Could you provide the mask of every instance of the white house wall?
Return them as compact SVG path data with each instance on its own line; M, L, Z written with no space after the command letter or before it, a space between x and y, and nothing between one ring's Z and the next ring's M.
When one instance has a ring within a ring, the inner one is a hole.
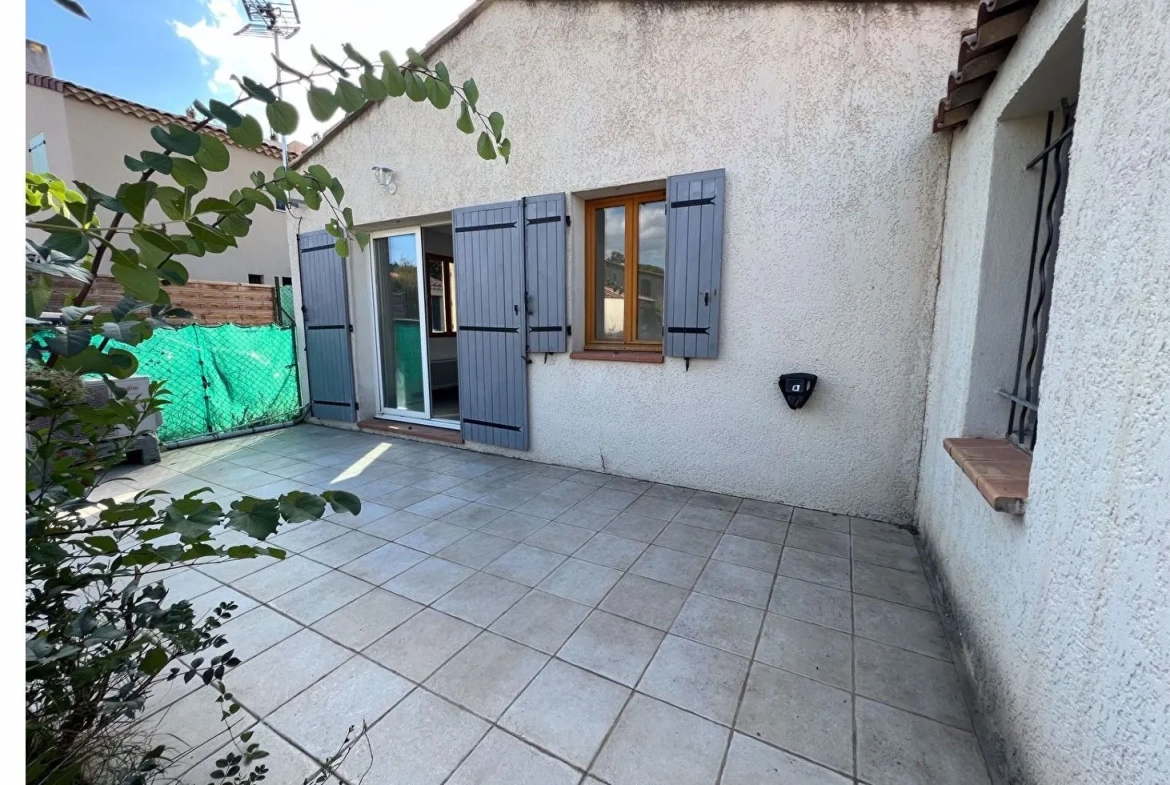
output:
M438 53L458 79L473 74L482 91L481 106L505 114L514 152L510 165L480 161L473 140L454 129L456 114L395 99L361 116L312 158L342 179L359 225L379 226L467 206L559 191L574 194L714 168L727 169L720 357L714 360L668 360L663 365L571 360L568 355L534 356L529 370L531 448L529 458L895 521L910 521L915 495L949 140L928 130L961 29L973 20L971 3L504 3L494 3ZM360 416L374 415L376 375L368 256L356 254L351 276ZM570 314L582 314L581 200L570 199ZM779 374L791 371L815 372L821 379L809 405L790 412L776 386ZM374 165L393 167L398 191L392 197L373 181ZM327 216L307 214L299 231L319 229ZM584 324L576 318L572 341L580 349Z
M1076 24L1082 0L1042 1L968 128L954 134L917 518L952 600L978 680L979 706L997 732L1002 774L1043 785L1082 783L1170 783L1170 619L1166 609L1170 574L1170 203L1165 184L1170 176L1170 97L1164 77L1170 67L1170 26L1164 4L1134 0L1088 1L1083 67L1042 384L1039 427L1026 514L1021 518L994 513L942 448L943 437L971 435L1002 436L1007 410L992 431L973 397L990 381L971 378L987 348L976 343L981 273L997 224L986 221L998 119L1071 19Z

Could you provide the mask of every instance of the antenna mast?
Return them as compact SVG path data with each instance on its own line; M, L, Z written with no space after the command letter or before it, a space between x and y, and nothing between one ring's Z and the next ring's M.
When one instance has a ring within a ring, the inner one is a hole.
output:
M241 36L266 38L271 37L276 58L280 55L280 39L290 39L300 31L301 25L295 0L241 0L242 7L249 22L234 35ZM287 167L288 163L287 137L282 133L280 137L282 164ZM280 70L277 66L277 95L283 100L283 89L280 85Z

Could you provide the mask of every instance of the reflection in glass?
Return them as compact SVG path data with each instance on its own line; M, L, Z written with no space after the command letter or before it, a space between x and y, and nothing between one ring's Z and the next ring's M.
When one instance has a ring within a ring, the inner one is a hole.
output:
M596 279L595 284L595 333L598 340L622 341L624 337L625 299L625 208L621 205L597 210L595 214L597 223L595 229L596 246L594 263Z
M422 353L422 328L419 311L419 264L415 234L409 234L375 239L374 244L383 398L384 408L424 412Z
M427 261L428 277L428 288L430 319L430 332L435 333L447 333L446 318L446 294L444 278L444 264L440 261Z
M666 206L664 200L639 204L638 249L637 341L657 341L663 338L664 273L666 230Z

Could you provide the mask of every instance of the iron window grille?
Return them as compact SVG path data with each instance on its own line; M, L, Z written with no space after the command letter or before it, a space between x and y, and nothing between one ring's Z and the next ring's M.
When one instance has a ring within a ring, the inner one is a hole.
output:
M1058 112L1048 112L1044 148L1025 167L1033 171L1038 165L1040 176L1027 281L1014 380L1011 391L1001 388L997 392L1010 402L1006 437L1030 453L1036 443L1040 383L1047 337L1054 263L1057 254L1074 120L1074 105L1062 99L1060 112L1062 125L1059 134L1052 136Z

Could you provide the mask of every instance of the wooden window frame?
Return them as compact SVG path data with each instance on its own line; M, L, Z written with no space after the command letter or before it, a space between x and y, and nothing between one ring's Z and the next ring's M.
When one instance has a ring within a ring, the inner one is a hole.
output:
M661 336L656 340L637 340L638 272L638 209L641 204L666 200L666 189L655 190L585 201L585 293L586 323L585 346L586 350L645 352L662 352L663 342ZM596 214L597 210L624 205L626 218L625 233L625 318L623 332L627 339L618 341L596 338L596 308L598 295L604 297L604 292L598 292L596 274Z
M450 328L453 321L451 317L454 312L454 296L451 272L455 261L452 256L428 252L424 254L424 275L423 282L427 289L425 301L427 333L429 337L456 337L456 332ZM432 330L431 312L431 296L429 290L429 266L432 262L439 263L442 267L442 271L444 290L444 323L448 329L442 332L436 332Z

